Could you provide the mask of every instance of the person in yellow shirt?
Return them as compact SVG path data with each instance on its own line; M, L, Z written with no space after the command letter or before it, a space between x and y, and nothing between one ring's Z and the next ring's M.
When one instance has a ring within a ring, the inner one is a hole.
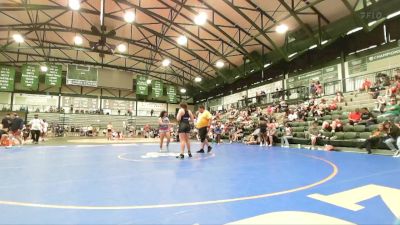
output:
M199 113L197 119L196 127L197 127L201 142L201 149L196 153L204 153L204 147L207 146L208 153L211 152L212 148L209 143L207 135L209 131L209 129L211 125L212 120L212 116L210 112L206 110L204 106L202 105L200 106L199 107Z

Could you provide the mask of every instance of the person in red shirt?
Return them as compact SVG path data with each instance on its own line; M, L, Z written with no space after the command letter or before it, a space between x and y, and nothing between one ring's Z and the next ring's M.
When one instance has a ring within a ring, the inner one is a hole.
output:
M354 112L349 113L348 120L349 118L349 124L352 125L357 124L361 119L362 113L361 113L359 108L356 108Z
M360 91L360 92L364 91L368 92L371 86L372 86L372 82L367 78L365 78L361 86Z

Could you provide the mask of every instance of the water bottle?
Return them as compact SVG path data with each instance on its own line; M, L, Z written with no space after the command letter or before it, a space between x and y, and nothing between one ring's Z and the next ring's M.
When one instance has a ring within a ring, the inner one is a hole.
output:
M301 148L301 144L298 144L298 148L300 149Z

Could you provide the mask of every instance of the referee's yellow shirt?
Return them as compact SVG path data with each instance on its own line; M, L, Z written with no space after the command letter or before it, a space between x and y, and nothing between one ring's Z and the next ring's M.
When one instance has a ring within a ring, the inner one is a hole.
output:
M212 116L210 112L206 110L204 110L204 112L199 114L196 125L197 128L201 128L206 127L209 125L209 120L213 119L212 118Z

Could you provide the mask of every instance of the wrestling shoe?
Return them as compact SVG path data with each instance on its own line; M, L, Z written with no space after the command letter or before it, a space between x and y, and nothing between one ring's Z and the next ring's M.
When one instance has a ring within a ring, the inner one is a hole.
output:
M190 151L188 153L189 158L190 157L192 157L192 155Z
M203 149L199 149L201 150L197 151L197 153L205 153Z
M184 155L182 154L179 155L175 157L179 159L184 159Z
M208 151L206 152L210 153L212 151L212 147L210 146L208 146Z

